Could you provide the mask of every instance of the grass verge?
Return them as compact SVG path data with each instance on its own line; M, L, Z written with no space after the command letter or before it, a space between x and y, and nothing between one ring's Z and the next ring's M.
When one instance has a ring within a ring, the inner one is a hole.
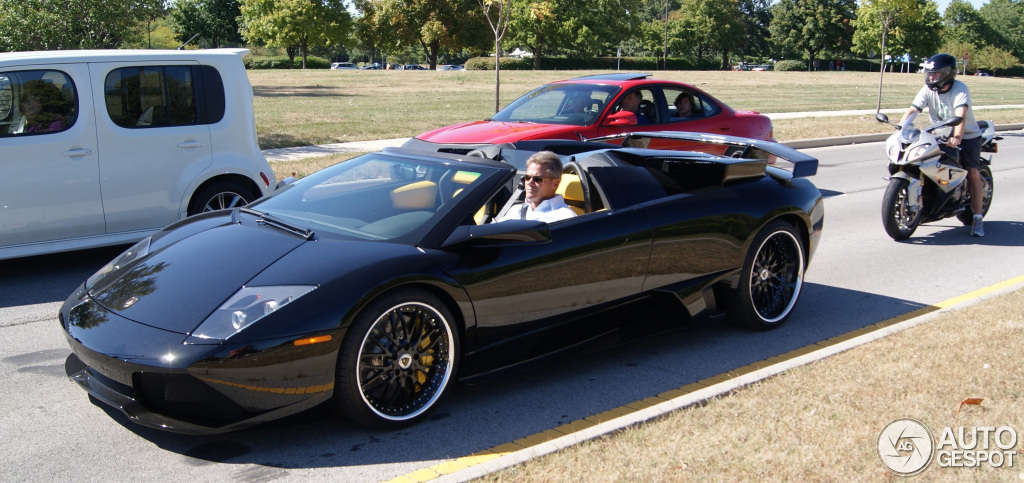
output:
M894 418L913 417L929 427L937 441L943 428L1006 426L1024 430L1024 374L1020 369L1019 345L1024 331L1024 289L959 310L943 313L921 325L746 387L736 392L594 440L485 476L480 481L501 482L542 481L546 482L679 481L889 481L894 479L881 465L876 448L880 431ZM933 461L920 477L928 481L1018 481L1024 478L1024 463L1015 459L1013 467L994 468L986 463L977 468L942 467ZM965 398L983 398L982 404L959 406ZM1015 450L1023 449L1024 441L1019 440Z
M441 126L486 118L495 112L495 76L493 72L475 71L336 71L325 70L256 70L248 73L255 95L254 106L260 145L263 149L340 142L409 137ZM734 108L769 113L858 109L874 109L878 103L879 74L855 72L728 72L661 71L653 73L655 78L688 82L704 90ZM871 118L853 119L818 118L811 126L782 120L776 122L776 138L781 141L834 135L857 134L865 130L885 129ZM602 72L596 71L503 71L500 75L500 105L504 106L533 88L548 82ZM1020 89L1020 79L968 76L963 78L970 88L976 105L1024 104L1024 90ZM886 108L907 108L922 83L920 74L887 74L883 77L881 107ZM1003 122L1024 122L1024 111L1011 112ZM979 118L988 119L987 114L978 113Z

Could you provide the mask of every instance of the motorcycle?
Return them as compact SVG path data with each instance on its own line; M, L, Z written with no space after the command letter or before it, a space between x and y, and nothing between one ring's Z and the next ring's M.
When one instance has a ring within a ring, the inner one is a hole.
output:
M939 129L958 125L963 120L959 116L935 123L923 129L915 128L912 122L906 122L903 126L890 122L886 114L878 113L875 118L880 122L889 124L899 130L887 139L885 148L889 161L889 183L882 200L882 221L887 234L896 241L908 239L920 224L955 216L965 225L970 225L974 219L968 186L967 171L959 163L960 149L946 146L947 135L933 133ZM993 196L993 179L990 167L991 156L986 159L982 156L980 173L983 184L983 215L987 213ZM995 127L993 121L978 121L982 133L982 153L996 153L998 149L997 141L1003 138L995 136Z

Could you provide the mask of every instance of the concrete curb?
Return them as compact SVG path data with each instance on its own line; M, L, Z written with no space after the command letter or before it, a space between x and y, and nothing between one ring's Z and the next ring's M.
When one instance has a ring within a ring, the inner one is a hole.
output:
M565 448L707 400L798 367L885 337L929 321L944 313L965 308L991 298L1011 293L1024 287L1024 276L1019 276L861 329L749 366L749 371L739 368L726 374L708 379L708 384L696 383L624 407L626 414L605 419L592 417L579 422L582 428L542 442L532 443L532 437L522 438L523 445L514 451L508 444L486 451L451 461L392 479L394 483L406 483L432 481L443 483L468 481ZM617 413L614 409L607 413Z
M876 142L881 142L888 138L893 132L888 132L884 133L877 133L843 136L827 138L805 139L781 142L782 144L795 149L802 149L853 144ZM1005 124L996 126L996 132L1024 130L1024 123L1019 123L1015 124Z

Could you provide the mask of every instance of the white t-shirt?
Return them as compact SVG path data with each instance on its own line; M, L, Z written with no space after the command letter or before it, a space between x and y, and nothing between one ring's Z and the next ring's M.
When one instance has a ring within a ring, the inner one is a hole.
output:
M963 106L967 106L964 122L963 139L970 139L978 137L982 134L973 114L971 96L968 88L962 81L954 80L948 92L942 93L932 90L926 85L919 91L912 104L916 108L923 113L927 107L932 124L954 117L956 108Z

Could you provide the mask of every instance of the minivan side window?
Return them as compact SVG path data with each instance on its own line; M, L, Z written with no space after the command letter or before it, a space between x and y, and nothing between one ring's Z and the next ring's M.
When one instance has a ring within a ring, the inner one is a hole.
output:
M196 92L192 66L142 66L115 69L107 75L104 88L105 103L111 120L120 127L137 128L190 125L197 124L198 115L196 107Z
M32 70L24 71L0 72L0 136L28 135L60 132L68 129L75 123L78 110L78 98L75 86L70 77L63 72L52 70Z

